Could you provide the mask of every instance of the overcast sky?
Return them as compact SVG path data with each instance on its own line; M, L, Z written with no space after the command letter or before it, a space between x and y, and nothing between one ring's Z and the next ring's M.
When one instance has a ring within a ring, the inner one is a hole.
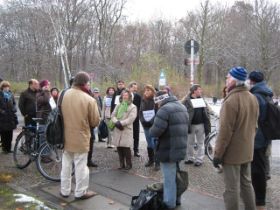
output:
M128 21L135 21L139 20L142 21L146 21L157 18L162 17L171 20L177 20L185 16L187 11L194 10L199 7L201 2L204 2L204 0L127 0L126 8L124 14L128 17ZM231 6L237 0L210 0L210 4L219 4ZM252 0L243 0L246 2L255 2ZM280 2L280 0L270 0L273 2Z

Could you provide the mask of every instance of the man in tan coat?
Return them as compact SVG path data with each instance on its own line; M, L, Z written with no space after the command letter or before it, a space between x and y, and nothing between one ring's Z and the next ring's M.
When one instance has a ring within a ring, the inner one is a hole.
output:
M96 100L91 97L88 93L90 87L89 84L89 75L85 72L80 72L74 77L73 87L66 91L61 106L64 122L64 133L65 141L64 150L62 158L61 185L61 196L68 197L71 192L71 180L72 164L74 161L75 169L75 176L76 180L75 197L77 199L86 199L95 195L93 191L88 191L89 179L89 170L87 166L87 159L90 142L90 127L96 127L99 123L100 119Z
M224 199L226 210L239 210L240 206L239 199L241 194L246 210L256 210L254 192L251 179L251 168L250 164L253 159L254 141L257 125L259 110L258 103L255 97L249 91L244 84L247 77L247 70L241 67L234 67L229 72L227 76L226 83L227 91L228 93L224 100L220 113L220 129L216 143L213 163L216 168L221 164L223 165L225 186Z

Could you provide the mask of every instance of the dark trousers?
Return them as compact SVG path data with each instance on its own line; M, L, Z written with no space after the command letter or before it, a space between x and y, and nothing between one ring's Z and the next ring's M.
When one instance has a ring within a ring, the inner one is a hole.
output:
M266 146L265 148L257 149L254 150L253 162L251 164L251 170L252 182L255 193L256 201L256 205L259 206L264 206L266 202L266 185L267 187L266 178L266 169L265 160Z
M128 147L117 147L117 149L119 157L120 164L120 168L131 167L132 167L131 152L130 148Z
M88 157L88 163L91 161L93 152L93 147L95 139L95 136L92 128L91 130L90 144L89 148Z
M133 148L134 152L139 152L139 139L140 127L139 118L137 117L133 123L133 134L134 144Z
M5 152L10 152L11 150L11 146L13 135L13 130L9 131L1 131L0 133L2 145L2 150Z

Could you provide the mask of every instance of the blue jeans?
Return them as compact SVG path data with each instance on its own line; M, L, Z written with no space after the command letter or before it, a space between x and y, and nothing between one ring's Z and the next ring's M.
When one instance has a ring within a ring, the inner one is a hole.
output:
M161 169L163 174L164 182L164 202L167 206L169 208L175 208L176 206L176 201L179 202L180 202L180 197L177 198L177 194L176 177L177 167L176 162L161 162Z
M155 149L155 139L152 137L151 136L149 130L149 128L143 128L145 136L147 143L147 147L150 148Z

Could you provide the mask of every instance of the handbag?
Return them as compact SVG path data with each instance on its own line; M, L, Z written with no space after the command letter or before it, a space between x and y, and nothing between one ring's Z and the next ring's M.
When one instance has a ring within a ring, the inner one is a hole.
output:
M106 124L105 120L102 120L100 123L98 128L99 132L100 135L102 139L109 137L108 136L108 128Z

